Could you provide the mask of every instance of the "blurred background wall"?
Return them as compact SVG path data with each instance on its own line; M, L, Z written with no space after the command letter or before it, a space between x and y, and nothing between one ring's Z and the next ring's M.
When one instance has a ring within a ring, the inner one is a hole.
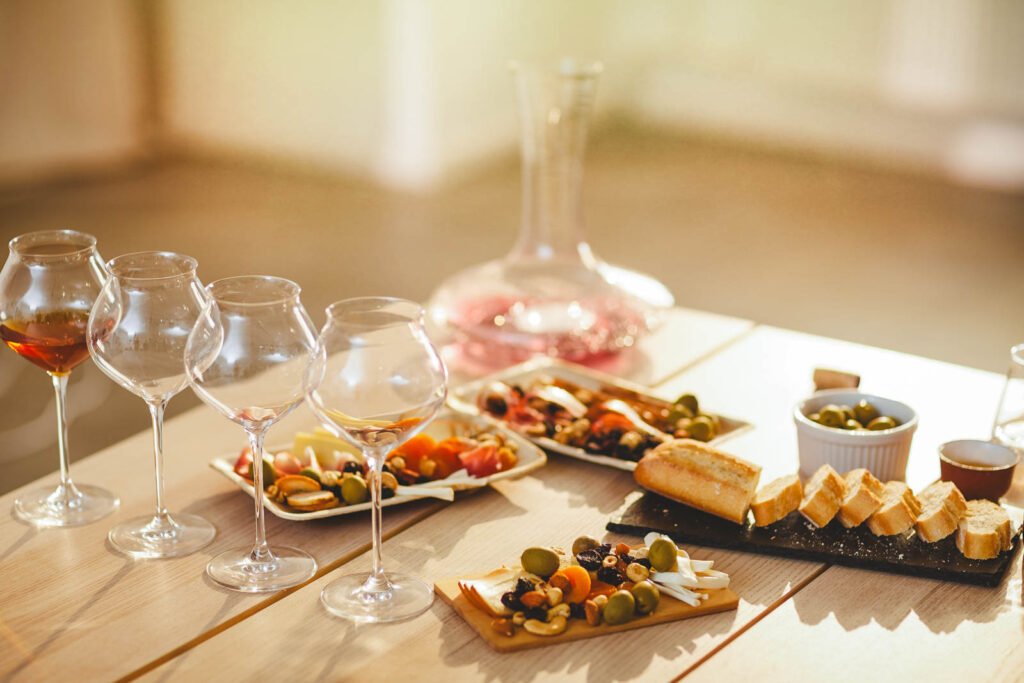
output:
M511 150L517 128L505 65L509 57L595 56L608 63L598 111L602 118L942 176L966 183L1014 190L1024 187L1024 7L1018 0L782 0L768 4L754 0L493 0L370 0L285 2L281 0L93 0L89 2L5 0L0 11L0 182L17 182L97 169L157 154L183 153L253 157L364 176L393 187L426 190Z
M143 0L0 0L0 243L27 231L71 227L97 235L103 256L150 249L177 250L197 257L203 281L246 272L273 273L302 283L304 304L319 324L325 304L349 296L387 294L424 300L445 276L510 249L520 220L516 96L506 63L511 58L596 57L604 62L582 193L589 240L598 255L656 276L687 306L1002 372L1009 345L1024 341L1024 278L1018 276L1024 257L1024 2L1019 0ZM52 391L39 369L8 351L0 353L0 493L53 471L57 465ZM71 459L79 458L149 426L143 403L117 387L90 362L71 373ZM199 403L188 390L170 402L170 417Z

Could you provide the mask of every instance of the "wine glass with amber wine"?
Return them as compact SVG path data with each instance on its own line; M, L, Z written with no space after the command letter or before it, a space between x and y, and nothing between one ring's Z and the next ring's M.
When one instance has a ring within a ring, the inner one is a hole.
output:
M215 281L206 287L210 300L191 331L185 349L185 368L191 387L202 400L247 431L252 456L256 525L255 545L231 549L212 558L206 567L209 577L224 587L245 592L263 592L291 587L312 578L318 565L312 556L297 548L267 544L263 500L263 442L269 428L299 405L304 398L304 374L316 341L315 329L299 299L300 287L287 279L261 276L238 276Z
M90 311L106 279L106 273L93 236L70 230L32 232L15 238L9 244L9 256L0 273L0 338L22 357L40 367L50 375L56 395L60 481L56 489L42 488L29 491L15 500L14 507L17 516L38 527L67 527L91 523L113 512L120 500L112 493L99 487L73 484L69 470L66 394L70 371L89 357L86 334Z
M320 598L327 610L338 616L364 622L389 622L414 616L429 608L433 598L431 587L412 575L383 572L381 549L381 476L386 454L422 430L445 402L448 371L424 330L424 310L414 302L390 298L358 298L337 302L327 309L328 319L318 338L316 350L307 373L306 383L309 406L328 429L361 449L368 467L371 497L372 573L346 575L324 587Z
M196 275L197 263L192 257L168 252L139 252L113 258L107 265L109 278L92 310L87 337L90 352L96 365L114 381L146 402L152 417L156 490L156 511L154 515L133 518L116 525L107 536L114 548L132 557L162 558L186 555L208 545L217 531L208 521L196 515L169 512L164 501L163 415L168 401L187 386L184 358L186 341L207 300L206 293Z

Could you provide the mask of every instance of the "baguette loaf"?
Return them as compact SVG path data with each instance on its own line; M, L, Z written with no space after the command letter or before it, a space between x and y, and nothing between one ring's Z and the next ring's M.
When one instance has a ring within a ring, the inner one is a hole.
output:
M798 509L804 517L817 527L822 527L828 524L839 510L845 493L845 484L843 479L830 465L824 464L811 477L804 488L804 497Z
M759 466L696 441L687 439L672 439L654 448L641 459L634 472L634 478L644 488L704 511L741 524L745 522L748 508L757 486L761 470Z
M942 481L937 481L927 487L918 497L921 504L921 511L918 515L916 523L916 529L919 536L926 542L934 542L946 537L957 529L960 520L967 508L966 502L961 492L952 482Z
M920 510L920 505L913 493L904 482L896 481L891 481L884 484L880 498L880 506L867 520L868 527L876 535L891 535L903 533L913 526L917 517L915 510Z
M1007 511L996 503L985 499L968 501L966 511L957 526L956 545L968 559L989 559L994 558L1011 547L1011 523Z
M795 473L776 479L758 491L751 502L750 506L756 526L765 526L776 522L798 508L802 498L802 489L799 477Z
M844 475L845 495L838 513L838 519L844 527L851 528L861 524L877 511L881 504L882 484L867 469L857 468Z

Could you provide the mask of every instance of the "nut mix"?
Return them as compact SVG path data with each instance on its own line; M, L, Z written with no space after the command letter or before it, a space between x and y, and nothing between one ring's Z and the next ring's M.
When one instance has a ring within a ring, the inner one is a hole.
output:
M371 474L359 455L347 443L319 429L310 434L297 434L293 452L281 451L264 457L262 474L266 495L271 500L294 511L307 512L367 502L370 498L369 479ZM394 497L400 485L408 486L446 478L463 468L469 476L482 477L514 467L518 461L516 445L496 431L475 429L462 436L454 436L438 441L425 434L417 435L388 454L381 474L382 498ZM250 448L245 448L234 465L235 473L252 482L253 468ZM302 453L301 459L292 453Z
M591 626L623 624L656 612L663 592L694 607L707 597L706 590L728 587L728 575L712 569L712 561L693 561L667 537L650 533L641 548L631 548L624 544L602 544L589 537L579 537L573 544L574 556L568 556L560 548L530 547L521 554L522 571L504 568L489 575L500 574L497 583L477 583L481 580L459 582L460 589L473 604L495 616L491 623L493 631L512 637L519 627L534 635L551 636L563 633L574 618ZM488 590L501 590L501 585L509 588L500 593L497 610L482 595Z
M608 385L597 391L591 391L567 380L538 375L522 385L495 381L487 385L476 398L481 412L502 420L528 436L551 438L559 443L583 449L590 453L637 461L650 449L669 438L689 438L706 442L721 434L721 423L718 416L702 413L697 398L692 394L684 394L671 403L642 395L630 390Z

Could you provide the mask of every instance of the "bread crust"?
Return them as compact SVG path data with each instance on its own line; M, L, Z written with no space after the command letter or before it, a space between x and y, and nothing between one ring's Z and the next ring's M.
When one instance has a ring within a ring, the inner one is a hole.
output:
M664 496L737 523L745 523L751 499L755 493L761 470L760 466L693 440L685 439L674 439L661 444L642 457L634 472L634 478L641 486Z
M804 488L804 496L798 509L805 518L819 528L828 524L840 509L845 492L845 484L843 479L828 463L820 467L808 481Z
M881 502L879 507L867 520L868 527L874 534L879 536L903 533L912 527L916 521L917 514L910 505L910 499L920 508L916 498L910 489L904 482L896 481L890 481L883 486L880 498Z
M765 526L773 523L781 519L798 508L803 494L800 480L798 474L792 474L775 479L756 493L751 502L750 509L753 514L755 526Z
M921 509L915 525L918 534L925 542L935 542L949 535L955 531L961 518L967 509L967 503L959 489L952 482L938 481L930 485L919 494L918 498L921 504Z
M841 524L847 528L858 526L876 512L881 505L882 484L866 468L857 468L844 475L845 494L837 516Z
M958 524L956 536L956 545L968 559L989 559L994 558L1011 547L1012 530L1010 518L1006 510L996 503L985 499L968 501L966 511Z

